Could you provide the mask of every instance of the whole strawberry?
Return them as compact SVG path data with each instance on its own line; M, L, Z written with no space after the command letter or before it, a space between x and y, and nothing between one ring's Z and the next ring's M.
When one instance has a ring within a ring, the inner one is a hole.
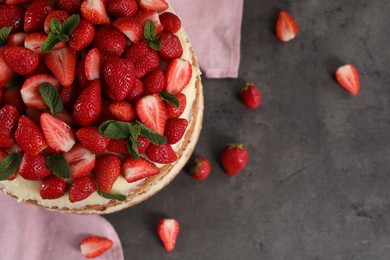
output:
M16 142L21 149L25 151L26 154L32 155L36 156L44 149L48 146L45 140L42 132L38 125L33 121L29 118L25 116L21 116L18 122L18 126L15 132L15 138Z
M0 111L0 147L3 148L9 148L15 143L14 139L14 135L17 125L19 118L19 113L16 107L12 105L5 105Z
M110 15L116 18L121 17L129 17L133 16L137 14L139 10L139 6L138 5L137 0L111 0L108 4L108 11Z
M86 20L81 19L78 25L74 30L70 36L69 41L69 45L72 50L79 51L85 48L86 47L93 41L95 33L95 29L93 25L93 24Z
M151 71L159 68L160 63L160 59L157 51L152 50L147 43L141 42L140 43L132 44L127 48L125 53L125 57L133 62L135 70L135 77L142 78L146 75Z
M25 12L23 8L19 6L15 5L0 5L0 28L2 28L6 26L12 26L13 28L13 32L21 31L23 29L24 19L24 14Z
M81 93L77 99L74 106L73 112L73 116L76 123L81 126L88 126L94 124L98 121L102 111L101 85L99 81L95 80L90 83Z
M106 149L110 141L110 139L100 134L98 130L98 127L94 127L92 126L90 127L85 127L80 129L76 131L76 136L83 146L92 152L96 154L100 154L104 152Z
M36 156L25 153L22 160L19 170L19 173L24 179L29 180L34 180L34 181L42 179L48 176L52 173L46 164L46 158L43 154L39 154Z
M24 18L24 31L29 33L30 32L35 32L40 31L44 29L44 24L46 16L52 11L55 10L53 6L49 1L45 0L35 0L30 4L25 13Z
M63 179L58 177L54 175L51 175L45 178L44 178L40 187L40 195L42 199L54 199L62 197L66 192L67 190L67 184Z
M55 4L57 8L65 11L69 14L73 14L78 13L80 12L80 8L83 1L84 0L55 0Z
M191 176L195 179L201 181L206 179L209 175L211 170L211 166L209 161L205 158L203 157L200 157L196 158L193 165L191 169Z
M74 180L71 185L69 194L69 198L70 202L75 203L73 202L81 201L87 198L94 192L98 189L94 181L91 176L87 175L88 176L81 177Z
M181 21L179 17L174 14L170 12L165 12L159 16L161 22L164 27L164 30L168 31L172 33L175 33L179 31L181 27Z
M96 160L95 166L92 172L94 176L99 187L103 193L108 193L111 191L112 187L119 176L121 172L121 161L119 157L115 155L111 154L107 154L99 157Z
M168 119L166 122L165 128L164 135L167 139L167 143L170 144L175 144L182 139L183 136L186 130L188 125L188 121L186 119L182 118L176 118L172 119Z
M116 58L120 57L125 50L127 42L126 37L119 31L115 28L110 26L106 26L97 30L95 34L95 38L93 42L94 47L98 49L103 56L112 57Z
M181 57L183 53L183 49L179 37L174 34L170 32L162 32L159 37L160 37L161 45L162 46L160 51L159 52L162 58L166 60L172 60Z
M243 144L233 143L232 144L228 144L223 150L221 154L221 159L222 165L224 169L229 176L234 176L236 175L243 170L246 165L248 161L248 152L246 148Z
M168 119L169 118L176 118L180 116L184 112L186 105L186 98L185 94L181 93L178 93L176 96L179 102L179 107L177 107L171 104L167 103L165 103L165 106Z
M22 47L10 46L5 49L4 54L5 59L8 65L17 73L21 75L25 75L30 74L38 67L39 63L39 56L29 49Z
M152 94L157 94L161 92L165 87L165 78L164 74L161 70L155 69L157 70L154 70L147 75L144 80L144 86L147 91Z
M241 91L241 98L243 103L250 109L255 109L260 106L262 98L260 91L259 91L255 85L251 83L247 83L247 84Z
M146 152L147 157L152 161L155 162L163 164L173 163L177 160L177 156L175 152L169 144L159 145L157 145L151 144L149 148Z

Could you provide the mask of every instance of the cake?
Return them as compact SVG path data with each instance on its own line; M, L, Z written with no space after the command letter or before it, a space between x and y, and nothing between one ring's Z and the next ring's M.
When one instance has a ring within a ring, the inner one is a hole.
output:
M167 0L112 0L108 3L102 0L67 1L59 0L53 4L44 0L6 0L6 5L0 7L0 17L8 13L16 13L14 19L0 18L0 28L6 26L13 26L6 45L0 49L0 93L3 97L0 112L0 156L3 160L0 166L0 190L20 201L32 204L51 210L81 214L102 214L111 213L137 204L151 197L167 185L181 170L193 152L201 131L203 114L203 93L198 63L189 39L173 9ZM143 60L136 60L138 48L142 50L159 54L159 65L145 71ZM55 22L59 21L64 31L69 29L68 19L78 17L71 14L80 14L80 21L63 42ZM45 87L58 93L65 109L56 114L57 102L47 101ZM108 131L119 126L125 126L125 137L111 136ZM184 111L178 116L178 110L184 105L179 95L187 97ZM95 106L99 107L98 119L84 118L95 113ZM14 60L23 52L28 52L22 63ZM143 85L143 94L135 93L136 85ZM60 39L50 43L50 33ZM123 142L131 147L123 152ZM145 140L144 132L155 144ZM97 102L96 93L100 93L101 103ZM17 167L10 177L10 167ZM73 154L81 151L85 151L76 158ZM20 47L13 53L11 45ZM83 36L71 36L81 31ZM40 35L43 39L38 40L33 36ZM77 94L73 94L72 88L78 89ZM93 38L87 33L94 30ZM125 38L125 50L121 50ZM134 154L134 146L140 155ZM88 107L81 112L80 106ZM83 168L88 163L88 172Z

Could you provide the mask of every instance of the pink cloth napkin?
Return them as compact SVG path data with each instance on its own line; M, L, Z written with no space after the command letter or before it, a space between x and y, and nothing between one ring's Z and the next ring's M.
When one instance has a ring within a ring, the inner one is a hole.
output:
M87 236L94 235L108 238L113 241L113 248L95 259L99 260L124 260L121 244L117 234L111 224L103 218L99 216L81 216L47 211L36 206L19 203L15 200L3 194L0 194L0 260L51 260L58 259L79 260L86 259L81 255L80 246L80 242Z
M197 0L193 1L185 0L170 0L172 6L182 19L184 27L188 34L199 60L200 66L203 73L209 78L237 78L240 60L240 51L241 25L243 9L243 0Z

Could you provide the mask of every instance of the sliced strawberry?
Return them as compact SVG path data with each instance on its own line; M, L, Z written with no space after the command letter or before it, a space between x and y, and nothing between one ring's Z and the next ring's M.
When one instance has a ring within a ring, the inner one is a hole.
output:
M116 18L127 16L128 18L137 14L139 9L138 5L137 0L111 0L108 4L108 11L110 15Z
M138 117L141 121L143 123L150 128L160 134L163 134L164 132L166 120L167 118L164 103L158 95L154 94L155 95L148 95L141 98L136 102L135 110Z
M80 129L76 131L76 135L78 139L84 147L96 154L100 154L104 152L106 149L109 143L110 139L100 134L98 130L98 127L86 127Z
M40 84L45 83L47 83L45 82L52 84L59 92L61 89L61 87L59 83L56 78L53 77L46 74L40 74L29 77L26 81L25 81L21 89L21 95L24 102L27 107L33 109L41 110L48 109L48 108L45 102L41 97L39 90L39 88Z
M359 94L360 90L360 82L359 75L358 71L356 67L350 64L348 64L338 68L336 72L336 78L339 84L353 95L356 96Z
M126 97L126 99L130 101L134 101L140 98L143 94L145 89L144 88L143 82L138 78L135 78L135 81L132 89L131 89Z
M93 43L93 46L99 49L100 53L105 56L117 58L121 56L125 50L127 43L126 37L119 31L115 28L110 26L106 26L97 30L95 36Z
M188 122L186 119L182 118L175 118L173 119L168 119L166 123L164 134L165 137L167 137L167 143L170 144L175 144L182 139L183 136L188 126Z
M60 97L66 109L70 111L74 109L73 108L77 98L81 92L81 90L76 82L73 82L69 87L63 88L60 94Z
M4 90L2 101L3 105L9 104L13 105L18 109L19 113L20 114L24 114L26 110L26 107L21 96L20 90L22 89L19 87L14 87L12 88L6 88L5 92Z
M157 51L150 48L148 44L143 42L138 42L140 43L133 44L128 47L125 53L125 57L133 62L135 70L135 76L142 79L146 75L151 71L159 68L160 64L160 59Z
M70 151L63 154L64 157L67 161L69 165L71 173L71 177L74 178L79 178L87 175L91 172L94 167L95 163L95 154L94 154L80 144L77 144L73 146L73 147Z
M13 146L15 144L14 137L15 132L19 118L19 113L16 107L12 105L8 104L7 103L0 111L0 147L3 148L9 148Z
M81 13L84 19L88 20L89 21L93 24L109 24L110 20L107 13L105 5L104 0L84 0L81 5Z
M38 32L34 33L32 33L26 36L24 43L24 47L25 47L33 51L34 53L39 54L43 53L41 47L43 43L47 38L48 37L47 34ZM56 44L53 50L57 50L65 47L67 43L63 42L59 42L61 43Z
M25 11L21 6L13 5L0 5L0 28L2 28L6 26L11 26L13 27L12 31L15 32L21 31L23 30L24 18Z
M93 80L98 79L100 78L101 70L103 62L102 56L97 48L92 48L94 49L89 50L86 57L85 62L85 75L88 80Z
M90 82L89 86L84 89L83 90L80 95L77 99L73 111L73 116L76 123L81 126L89 126L97 123L99 119L102 112L101 83L97 80Z
M44 60L46 65L58 80L62 86L66 87L71 85L73 82L75 77L76 63L76 52L71 49L71 48L67 47L47 53Z
M18 126L15 132L15 139L18 146L27 154L36 156L38 154L47 147L47 145L41 130L32 120L25 116L21 116L18 123Z
M42 31L43 29L46 16L52 11L55 10L53 6L49 1L45 0L34 0L28 7L25 13L24 18L24 31L28 33L31 32L35 32Z
M105 238L101 237L92 236L86 238L82 241L81 246L80 245L82 255L87 258L93 258L97 257L101 255L107 251L112 247L113 243L110 239Z
M22 159L21 165L20 165L19 169L19 173L24 179L29 180L34 180L34 181L42 179L52 174L52 173L46 164L46 160L45 156L41 154L36 155L30 155L26 153L25 153Z
M61 22L61 24L65 22L69 17L68 13L66 11L60 10L56 10L51 12L46 16L44 23L44 30L46 34L49 34L51 31L51 27L50 22L51 24L51 19L55 18Z
M95 29L92 23L86 20L81 19L77 27L75 28L70 36L69 41L69 45L72 50L79 51L83 49L89 45L93 41L95 33Z
M128 149L127 146L127 139L111 139L107 147L107 149L108 151L113 153L120 154L129 155Z
M17 73L21 75L26 75L30 74L38 67L39 63L39 56L29 49L22 47L13 46L9 46L5 48L4 54L5 60L11 69Z
M8 154L6 151L5 151L1 149L0 150L0 162L9 155ZM17 170L6 180L10 181L14 180L17 176L18 170Z
M132 17L128 17L124 16L126 17L121 17L116 20L112 25L124 34L134 43L136 43L140 41L143 36L143 28L142 24L133 18Z
M51 175L45 178L44 178L40 187L40 195L42 199L56 199L61 197L66 193L68 186L64 179L58 177L54 175Z
M96 160L95 166L92 172L99 187L103 193L109 193L111 190L115 182L118 178L121 172L121 161L119 157L115 155L111 154L107 154L99 157Z
M141 23L142 27L144 27L145 23L150 20L153 21L154 24L156 28L156 33L159 34L162 32L164 28L160 21L158 12L154 11L150 11L144 10L145 11L141 11L135 18L137 21Z
M28 34L23 32L18 32L20 33L14 33L9 35L7 43L8 46L17 46L21 47L24 46L24 42L26 37Z
M75 135L73 129L67 124L48 113L43 113L40 118L41 127L47 144L53 149L58 152L68 152L72 148L75 143Z
M156 165L142 158L140 158L136 160L134 160L130 157L123 162L122 167L122 173L127 182L130 183L158 174L160 170Z
M4 54L5 48L0 48L0 90L6 87L8 83L12 78L16 76L16 74L7 63L5 59Z
M94 181L91 176L87 175L88 176L81 177L74 180L71 185L69 195L69 199L71 203L73 203L84 200L90 196L91 194L97 190L97 187Z
M174 94L175 95L179 93L187 86L191 79L192 75L192 67L191 63L185 60L181 59L175 59L170 62L165 72L166 84L166 90L170 93Z
M161 22L164 27L164 31L165 30L169 32L174 33L178 32L181 28L181 22L180 18L176 15L170 12L165 12L159 16Z
M135 112L131 104L125 101L117 101L119 102L114 102L109 105L108 109L115 119L126 122L130 122L135 120L136 118Z
M186 98L185 94L181 93L178 93L176 96L179 102L179 107L177 107L171 104L165 103L165 106L168 118L177 118L182 115L185 109L186 105Z
M172 60L178 58L180 58L183 54L183 50L180 39L174 34L170 32L162 32L160 35L161 49L159 52L161 57L166 60Z
M295 21L293 17L288 13L284 11L280 11L276 26L276 35L278 39L284 42L287 42L295 38L297 34L298 30L298 26Z
M164 90L166 83L164 73L160 70L157 69L150 72L144 79L144 85L146 90L151 94L157 94Z
M179 232L179 224L177 220L173 219L163 219L159 221L157 229L158 234L164 245L165 249L169 252L173 251L175 247L176 242Z
M57 8L65 11L69 14L75 14L80 12L80 8L83 1L84 0L56 0L54 1Z
M147 157L152 161L157 163L166 164L175 162L177 159L176 153L175 152L169 144L159 145L157 145L151 144L147 151L146 152Z
M88 80L86 77L85 70L85 61L80 61L77 66L76 73L77 81L79 85L82 89L88 86L90 82Z
M161 12L165 10L169 7L168 3L164 0L139 0L140 7L145 10L147 10Z

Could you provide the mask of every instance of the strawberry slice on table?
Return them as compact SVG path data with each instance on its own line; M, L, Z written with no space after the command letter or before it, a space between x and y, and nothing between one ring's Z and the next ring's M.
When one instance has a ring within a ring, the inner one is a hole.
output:
M64 158L66 159L69 165L71 173L71 177L74 178L79 178L87 175L91 172L94 167L95 163L95 154L94 154L89 150L84 147L80 144L77 144L73 146L73 147L69 152L63 153Z
M164 136L167 137L167 143L170 144L175 144L182 139L183 136L188 126L188 123L187 119L181 118L176 118L172 119L167 119L165 127Z
M110 20L107 13L104 0L84 0L81 5L81 13L84 19L85 19L89 21L93 24L110 24Z
M88 175L83 177L82 177L74 179L74 180L71 184L69 195L69 201L73 203L84 200L84 199L88 198L91 194L97 190L97 187L92 177Z
M19 113L16 107L12 105L8 104L7 103L0 111L0 147L3 148L10 148L15 143L14 138L14 134L16 130L17 125L19 118Z
M146 152L147 157L152 161L157 163L166 164L175 162L177 160L177 156L175 152L169 144L159 145L157 145L151 144L147 151Z
M161 33L164 29L164 27L161 23L159 18L159 14L157 11L143 10L135 17L136 20L141 23L142 27L144 27L145 23L150 20L153 21L154 24L156 28L156 33L157 35Z
M38 67L39 63L39 56L29 49L22 47L13 46L9 46L5 48L4 55L6 61L10 68L20 75L27 75L32 73Z
M66 87L70 86L73 82L75 77L76 65L76 52L71 49L72 48L67 47L58 50L54 50L46 54L44 60L46 65L53 74L58 80L62 86Z
M97 80L93 80L89 85L89 86L83 89L76 101L74 106L73 113L74 120L78 125L83 126L89 126L97 123L99 119L102 112L101 83Z
M244 169L248 161L248 152L245 146L242 144L232 143L234 144L229 144L222 150L221 155L221 162L224 169L226 173L230 176L234 176L236 175Z
M75 14L80 12L80 8L83 1L84 0L55 0L55 5L57 8L58 9L66 11L69 14Z
M7 152L1 149L0 150L0 162L9 155ZM6 180L10 181L14 180L17 176L18 170L17 170Z
M176 15L170 12L165 12L159 16L161 22L164 27L164 31L165 30L169 32L174 33L178 32L181 28L181 22L180 18Z
M165 72L166 84L166 90L170 93L175 95L179 93L187 86L191 79L192 75L192 66L190 62L182 59L175 59L170 62Z
M2 28L6 26L11 26L13 27L12 32L16 32L21 31L23 30L24 18L25 11L21 6L13 5L0 5L0 28Z
M46 16L44 23L44 31L47 35L48 34L51 32L51 27L50 22L51 24L51 19L55 18L61 22L61 24L65 22L69 17L68 13L66 11L60 10L56 10L51 12Z
M15 132L15 138L16 142L20 149L22 149L27 154L36 156L38 154L48 146L45 140L42 132L38 125L34 123L31 119L25 116L21 116L18 122L18 126Z
M101 54L107 57L117 58L121 56L125 50L127 45L127 40L124 34L123 34L115 28L110 26L106 26L97 30L95 36L93 43L94 47L98 48Z
M48 113L43 113L40 117L40 122L45 139L47 144L53 149L58 152L67 152L72 149L76 141L74 132L72 128L67 124Z
M336 79L340 85L353 95L356 96L359 94L360 90L360 82L359 75L358 71L356 67L350 64L348 64L338 68L336 72Z
M279 40L285 42L287 42L295 38L297 34L298 30L298 26L295 21L293 17L288 13L284 11L280 11L276 25L276 35Z
M85 238L81 243L81 247L80 245L82 255L87 258L94 258L100 256L111 248L113 244L112 240L106 238L93 236L92 236Z
M133 16L137 14L139 10L139 8L137 0L111 0L108 4L108 11L110 15L116 18L123 17L129 17Z
M72 50L79 51L83 49L89 45L93 41L95 33L95 29L92 23L86 20L82 19L81 19L76 27L71 34L69 40L69 45Z
M127 182L130 183L158 174L160 170L156 165L142 158L137 158L139 159L135 160L130 157L123 162L121 169L122 169L122 173Z
M141 122L153 130L160 134L164 134L165 125L167 118L164 103L158 95L154 94L155 95L148 95L141 98L137 101L135 107L136 113Z
M85 62L85 70L84 68L86 78L87 80L91 80L100 79L101 70L103 62L102 56L97 48L92 48L94 49L89 50L86 57Z
M121 172L121 161L119 157L113 154L108 154L98 157L96 160L95 166L92 172L93 176L94 176L98 186L103 193L109 193L111 190L115 182L118 178Z
M60 92L61 88L60 84L55 77L44 74L39 74L30 77L26 80L22 86L21 90L21 94L23 101L28 108L39 110L43 110L48 109L48 107L45 102L42 98L39 91L40 84L45 83L49 83L52 85Z
M31 32L36 32L40 31L44 28L44 24L46 16L52 11L55 10L53 6L49 1L45 0L34 0L28 7L25 13L24 18L24 31L28 33Z
M161 12L167 9L168 9L169 5L168 4L165 0L139 0L139 4L141 8L145 10L149 10L154 11Z
M178 221L174 219L170 219L166 218L159 221L157 228L157 232L165 248L168 252L172 252L174 250L177 238L179 234L180 226L179 228L179 223Z
M0 90L6 87L8 83L12 78L16 76L16 74L6 62L4 54L5 48L0 48Z
M114 21L113 26L127 36L127 38L131 40L133 43L137 43L142 39L143 35L143 27L141 23L134 19L135 18L124 16L126 17L121 17Z
M42 199L56 199L61 197L66 193L68 186L64 179L58 177L54 175L47 176L49 177L44 178L40 187L40 195Z
M9 35L7 43L8 46L17 46L21 47L24 46L24 41L28 34L23 32L19 32L17 33L13 33Z
M86 148L92 152L96 154L100 154L104 152L106 149L110 141L110 139L100 134L99 130L98 132L98 127L87 127L83 128L80 128L80 129L76 131L76 135L81 144Z
M135 70L135 77L142 78L146 75L151 71L159 68L160 64L160 59L157 51L153 51L148 44L143 42L140 42L135 44L131 44L127 49L125 53L125 57L133 62Z
M165 103L165 106L168 118L177 118L182 115L186 107L186 98L185 94L181 93L178 93L176 96L179 102L179 107L177 107L171 104Z
M41 47L43 43L47 38L48 37L47 34L38 32L34 33L32 33L26 36L24 42L24 47L25 47L31 50L35 53L38 54L42 54L43 52L41 48ZM66 47L66 43L64 42L59 42L61 43L57 43L54 47L53 50L57 50Z
M22 161L19 168L19 173L24 179L28 180L32 180L34 181L42 179L52 174L52 173L46 164L46 158L44 155L40 154L36 155L36 156L25 153L22 159Z
M129 122L134 121L136 118L135 112L131 104L125 101L117 101L119 102L114 102L110 104L108 108L110 112L113 116L116 119L120 121Z

